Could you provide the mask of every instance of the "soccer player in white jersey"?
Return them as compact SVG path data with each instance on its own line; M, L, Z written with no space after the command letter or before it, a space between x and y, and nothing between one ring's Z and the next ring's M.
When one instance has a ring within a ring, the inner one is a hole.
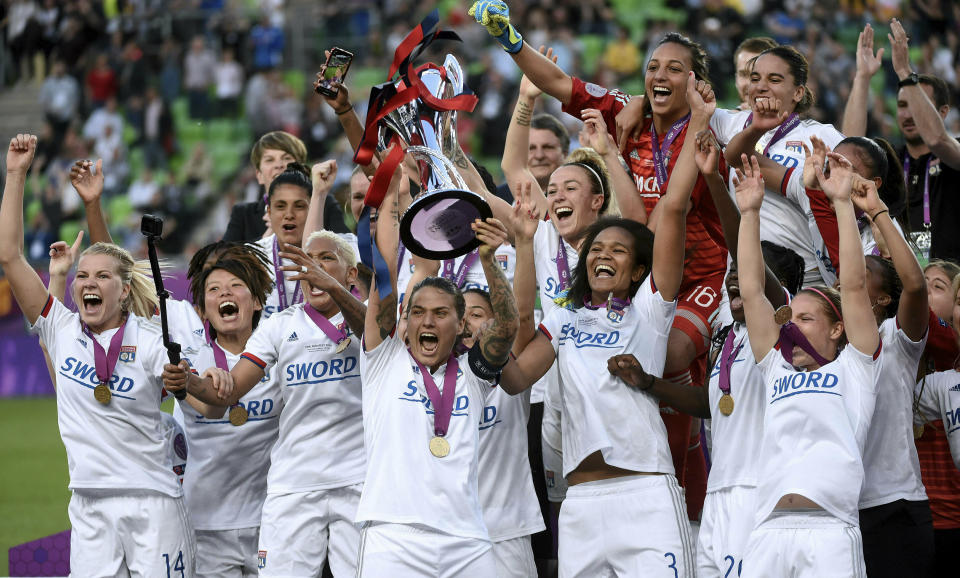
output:
M258 541L262 507L266 496L270 453L278 436L278 419L284 403L273 371L231 408L207 404L188 394L177 406L174 413L186 431L190 454L184 485L185 496L197 538L197 572L203 576L219 577L256 576L258 571ZM227 371L236 364L259 320L273 281L264 256L256 246L236 243L217 243L200 250L191 262L190 287L193 302L198 304L202 330L198 335L189 323L174 333L182 347L182 356L198 374L216 368ZM193 312L188 303L180 302L182 311ZM244 459L224 459L224 452Z
M534 487L528 460L527 441L525 434L530 412L530 389L513 397L499 388L495 388L486 400L480 424L480 439L478 465L480 505L492 544L498 578L526 578L538 575L530 535L545 529ZM480 288L467 288L463 293L465 304L465 331L461 340L462 346L468 349L475 344L485 325L494 318L489 293Z
M802 168L804 160L803 145L810 146L810 138L815 134L832 149L845 137L831 125L822 124L812 119L801 117L814 105L814 95L806 85L809 67L805 57L791 46L779 46L762 52L753 62L748 98L754 110L718 111L711 120L711 127L722 145L727 146L741 131L756 135L756 152L787 168ZM780 183L768 181L768 189L761 215L761 238L792 249L803 257L807 267L804 284L821 283L832 285L837 275L818 252L822 247L822 242L808 226L806 217L798 207L783 197L774 187ZM771 114L768 108L758 108L776 101L780 103L780 108L772 114L780 113L783 124L766 131L754 123L762 116ZM733 154L727 153L726 159L732 168L740 167L740 150Z
M604 218L590 226L583 237L569 295L573 309L557 308L545 316L536 335L530 322L533 285L534 237L539 224L526 186L522 187L514 231L517 241L518 263L515 285L519 303L524 303L522 332L518 337L518 358L504 369L502 385L509 392L523 391L556 361L559 367L563 420L563 473L570 485L560 516L559 539L560 576L603 575L611 572L625 576L693 576L695 572L684 498L675 478L665 430L655 398L628 386L607 370L610 356L632 352L654 376L662 374L683 269L685 221L690 195L698 175L693 159L694 139L686 140L666 193L657 206L660 213L656 238L644 225L627 219ZM690 125L694 131L706 129L715 104L711 88L690 74L686 94L693 107ZM590 197L585 189L565 193L574 203Z
M926 427L936 427L929 424L942 419L943 430L946 435L954 465L960 471L960 368L956 367L954 369L926 375L916 386L915 393L918 413L915 417L915 423L919 434ZM956 277L951 291L954 296L952 312L952 321L954 328L960 325L960 277Z
M377 279L370 293L362 355L364 441L369 466L356 520L363 522L358 577L400 576L495 576L496 568L480 506L477 479L480 427L485 403L492 392L500 368L506 363L517 329L516 309L511 289L493 255L506 238L505 228L496 218L471 224L481 242L479 260L490 286L493 320L467 354L457 357L453 349L465 326L464 297L450 280L431 276L418 283L406 298L406 340L398 334L396 273L394 260L389 260L390 279ZM398 244L398 220L396 199L408 185L406 177L394 177L377 221L376 238L381 255L394 255Z
M204 379L185 373L186 364L165 366L164 380L172 389L186 384L190 393L207 404L232 406L245 396L257 393L267 370L272 370L280 386L283 405L279 422L279 438L272 452L260 530L258 562L260 576L319 576L327 555L334 576L354 575L359 532L354 520L365 469L360 399L359 342L365 308L346 288L356 280L356 256L347 242L337 234L322 230L309 236L305 252L289 243L279 255L293 263L284 269L298 272L289 279L304 282L308 300L262 322L246 344L242 356L229 372L212 371Z
M788 310L781 310L777 320L787 323L780 328L764 292L764 266L760 248L759 211L764 199L759 187L747 187L735 191L742 215L738 247L738 273L751 349L767 384L756 503L756 526L749 536L741 576L865 577L857 504L865 472L861 458L875 402L881 344L866 284L866 271L850 195L855 177L850 162L831 152L829 179L818 169L819 184L834 206L838 219L841 295L826 287L808 287L798 293ZM755 160L749 161L748 178L759 168Z
M23 256L23 186L36 149L36 136L21 134L11 139L6 158L7 174L0 215L0 261L18 304L47 347L57 375L58 424L68 456L71 492L71 570L77 576L194 576L194 544L180 485L172 469L169 430L162 418L160 373L166 356L159 328L149 320L157 301L146 265L136 263L127 251L113 245L95 244L81 255L72 289L80 313L73 313L48 294L42 282Z

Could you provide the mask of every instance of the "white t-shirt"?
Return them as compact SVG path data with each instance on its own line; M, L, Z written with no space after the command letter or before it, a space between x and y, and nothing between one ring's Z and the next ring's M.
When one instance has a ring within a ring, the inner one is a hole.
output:
M913 390L920 358L926 346L926 335L915 343L902 331L895 317L884 321L879 328L883 347L880 358L875 407L863 455L865 477L859 503L860 510L900 500L920 501L927 499L921 476L919 461L913 435Z
M734 401L734 410L728 417L719 410L719 401L722 395L719 386L719 378L722 359L722 349L711 372L708 387L711 415L712 449L712 464L708 479L707 491L712 492L735 486L757 486L757 461L763 436L758 434L762 429L765 400L765 390L762 373L754 358L746 326L735 322L730 330L734 335L732 352L736 354L730 369L730 393Z
M186 355L186 349L196 342L205 344L204 325L193 304L185 300L168 299L165 304L169 331L171 340L181 344L183 354ZM155 322L160 323L159 314L153 317ZM193 348L198 351L196 347Z
M279 292L276 284L280 282L275 273L275 268L273 264L273 257L274 243L276 239L276 234L255 241L253 244L259 247L267 257L270 263L269 268L271 275L274 279L274 286L267 298L262 314L262 320L270 317L274 314L280 311L280 299ZM294 299L295 293L298 297L300 302L302 302L302 293L298 292L299 281L294 281L286 280L287 274L291 275L296 274L280 270L280 273L283 274L286 293L287 308L294 304ZM280 259L281 263L280 266L295 265L295 263L287 259ZM282 247L278 247L278 253L282 251Z
M271 454L271 464L268 476L268 494L282 494L343 487L363 481L365 468L359 359L361 346L339 313L328 320L351 338L350 344L342 353L336 354L336 345L304 312L304 303L291 307L263 321L248 341L242 357L265 370L270 369L280 388L284 406L279 419L279 438Z
M760 211L761 225L760 235L762 240L767 240L796 251L804 260L806 265L804 285L823 283L823 272L826 268L817 254L818 244L810 235L809 222L800 208L775 190L768 189ZM767 154L774 161L788 168L797 167L801 173L805 158L802 144L812 148L810 137L815 134L832 150L845 137L831 125L825 125L810 119L804 119L770 148ZM718 109L712 117L710 125L721 145L725 146L742 130L751 111L728 110ZM761 154L777 130L773 129L764 135L757 143L757 152ZM781 183L766 183L776 188ZM735 194L731 183L730 193Z
M466 355L460 357L453 410L445 437L450 446L450 453L444 458L434 457L429 450L429 443L434 434L434 414L418 368L402 339L393 333L374 349L361 354L361 373L363 377L363 412L364 438L368 462L367 474L357 514L356 522L373 521L403 524L422 524L451 535L485 540L489 539L480 508L478 483L479 426L486 400L492 391L492 384L477 377L468 369ZM432 375L435 383L442 392L446 363Z
M173 469L170 447L169 427L163 422L160 406L163 385L160 376L167 360L159 325L130 313L127 319L120 355L109 383L112 395L109 405L101 405L94 397L94 387L99 384L95 367L94 347L90 337L83 332L79 315L68 310L60 301L50 297L32 329L46 345L55 372L59 430L67 453L71 489L105 489L121 491L151 490L173 497L182 496L182 490ZM110 349L110 340L119 329L113 329L94 336L106 352Z
M560 307L554 300L560 292L559 270L557 264L557 259L560 243L565 245L571 282L573 272L579 260L579 254L572 246L561 238L554 225L548 221L540 221L534 237L534 254L536 273L542 316L541 321L552 311ZM547 389L551 387L558 388L559 373L555 363L541 379L533 385L531 402L536 403L542 403Z
M514 247L508 244L503 244L495 251L495 260L504 273L508 282L512 284L514 277L516 258L516 251ZM466 273L464 284L461 290L476 289L480 289L484 291L489 291L489 284L486 278L482 265L478 259L476 259ZM455 258L453 270L454 281L466 256L466 255ZM441 274L443 271L443 263L441 263Z
M491 541L498 542L532 534L545 529L534 486L528 457L527 426L530 410L530 390L512 397L500 388L494 388L486 399L480 423L478 468L480 504Z
M922 381L916 385L916 392L919 396L919 410L922 418L929 421L942 420L944 429L955 466L960 470L960 373L955 370L927 374L925 386Z
M757 525L767 519L780 499L787 494L799 494L815 502L832 515L851 525L858 525L858 501L864 478L862 453L875 403L879 350L872 356L858 351L848 344L836 359L815 371L798 371L785 361L778 348L771 349L759 364L766 386L766 405L759 463L760 471L757 502Z
M229 420L229 409L221 418L209 419L197 413L186 400L179 401L173 414L183 426L187 436L190 452L187 471L184 480L184 491L193 527L197 530L227 530L260 526L262 506L266 496L268 471L270 466L270 453L278 437L279 423L283 402L279 386L269 373L238 402L248 411L248 421L240 426L233 426ZM201 336L184 348L182 355L199 374L216 365L212 349ZM232 369L241 356L225 351L227 367ZM187 349L197 352L188 355Z
M546 316L539 329L550 339L557 355L562 401L562 430L563 474L566 478L591 453L601 451L605 462L611 466L639 472L674 473L665 426L660 416L658 401L649 394L630 388L607 371L607 359L618 354L633 354L647 373L662 377L669 334L677 303L664 301L654 286L651 273L641 284L629 305L621 312L583 307L573 311L558 307Z

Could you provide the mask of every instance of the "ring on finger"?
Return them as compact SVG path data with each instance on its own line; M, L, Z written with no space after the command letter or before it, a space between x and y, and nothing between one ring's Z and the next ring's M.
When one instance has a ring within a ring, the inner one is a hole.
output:
M303 265L302 267L301 265L301 272L302 274L306 274L308 271L308 270L307 266Z

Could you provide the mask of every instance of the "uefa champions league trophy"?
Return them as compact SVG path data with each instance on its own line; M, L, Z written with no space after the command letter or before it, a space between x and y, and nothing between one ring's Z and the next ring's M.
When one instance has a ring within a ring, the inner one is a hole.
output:
M470 226L474 221L491 217L492 211L482 195L470 191L449 157L459 154L456 132L456 110L435 110L419 98L395 109L384 117L379 128L379 147L386 148L394 133L406 143L408 152L418 161L422 192L418 194L400 218L400 238L404 246L415 255L436 260L451 259L468 253L481 244ZM425 68L419 73L420 80L434 98L449 99L463 93L463 72L456 58L447 54L443 69Z

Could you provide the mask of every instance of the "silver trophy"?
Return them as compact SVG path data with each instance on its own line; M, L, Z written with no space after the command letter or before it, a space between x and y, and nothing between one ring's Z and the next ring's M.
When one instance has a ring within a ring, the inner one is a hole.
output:
M379 138L381 148L385 148L394 133L408 145L407 150L418 161L422 189L401 217L400 238L406 248L416 255L435 260L454 258L468 253L481 244L470 227L474 220L492 217L492 212L482 195L469 191L465 182L450 159L459 148L456 138L456 111L436 111L417 99L389 113L381 122ZM425 69L420 74L421 81L435 98L444 99L456 96L463 92L463 72L455 57L447 55L443 73L435 69Z

